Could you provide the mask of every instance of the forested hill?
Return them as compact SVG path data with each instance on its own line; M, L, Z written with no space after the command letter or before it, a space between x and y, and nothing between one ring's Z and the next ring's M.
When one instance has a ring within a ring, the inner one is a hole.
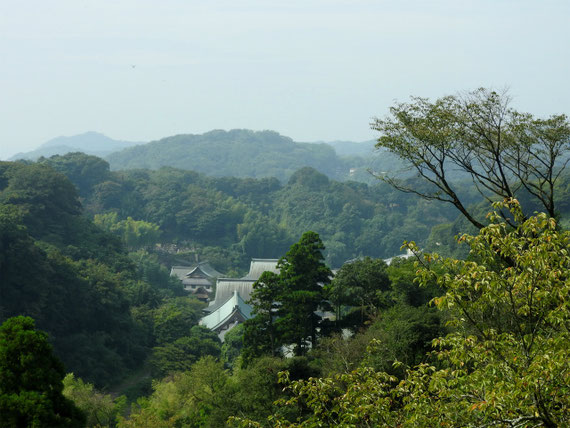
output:
M97 217L104 224L125 221L130 218L155 224L161 229L161 242L177 242L188 248L193 248L202 259L209 259L221 271L246 268L251 257L279 257L307 229L320 234L326 246L327 262L338 268L344 261L360 256L389 257L398 253L403 240L412 239L422 243L427 239L433 226L452 221L458 214L450 205L432 203L398 191L378 181L373 185L351 181L343 182L332 180L312 167L304 167L294 172L285 184L274 178L209 177L204 174L167 167L156 170L145 169L110 171L108 163L97 157L76 153L39 161L65 174L77 187L86 215Z
M282 181L286 180L297 170L306 166L312 167L334 179L345 180L352 174L363 174L369 166L378 169L371 164L372 146L367 146L370 150L367 157L353 156L339 157L331 145L322 143L298 143L273 131L256 131L237 129L232 131L215 130L199 135L190 134L173 136L110 154L107 158L113 170L133 169L137 168L154 169L167 166L196 171L212 176L250 177L254 178L275 177ZM384 164L393 165L395 160L390 157ZM374 161L381 162L381 158Z

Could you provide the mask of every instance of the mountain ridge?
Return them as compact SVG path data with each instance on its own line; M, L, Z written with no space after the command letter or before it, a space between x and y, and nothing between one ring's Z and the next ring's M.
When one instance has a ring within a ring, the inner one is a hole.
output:
M104 157L115 151L118 151L136 145L145 143L120 140L116 140L98 132L93 131L89 131L84 133L68 136L61 136L51 139L40 145L37 149L27 152L21 152L14 155L8 160L18 160L22 159L31 160L36 160L41 157L49 157L55 155L62 155L72 152L80 152L101 157Z

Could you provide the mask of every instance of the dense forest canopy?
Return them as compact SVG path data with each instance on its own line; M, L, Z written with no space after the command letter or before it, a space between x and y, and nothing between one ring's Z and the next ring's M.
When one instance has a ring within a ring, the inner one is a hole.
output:
M432 227L441 223L454 221L456 214L451 208L400 193L381 183L370 185L350 181L338 182L310 167L301 168L292 174L287 183L283 184L274 178L209 177L195 172L175 169L110 171L105 161L95 157L75 153L39 160L67 175L78 187L86 213L91 216L117 213L117 221L125 221L129 218L158 225L162 242L175 242L195 250L201 258L209 258L222 271L232 269L246 269L251 257L279 257L305 231L312 230L320 234L327 249L325 254L328 263L334 267L340 267L344 261L362 256L389 257L399 253L401 244L406 238L412 238L421 243L426 242ZM478 197L465 186L465 195L476 203ZM225 249L223 253L213 247Z

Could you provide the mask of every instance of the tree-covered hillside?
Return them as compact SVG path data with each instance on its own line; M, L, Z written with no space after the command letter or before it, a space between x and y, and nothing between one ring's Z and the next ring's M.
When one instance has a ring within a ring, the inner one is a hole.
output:
M38 327L48 333L56 353L63 361L67 370L100 386L107 386L118 381L143 364L162 332L172 330L177 322L191 327L199 318L201 303L183 300L181 283L170 278L167 270L159 265L152 256L144 252L130 257L120 239L103 231L82 214L82 208L73 184L64 175L45 165L2 162L0 168L0 322L12 316L24 315L34 317ZM181 306L186 308L184 316L188 321L184 324L174 308Z
M186 170L191 170L214 176L251 177L257 178L266 177L275 177L282 181L288 179L293 172L304 166L310 166L335 179L344 179L349 176L351 168L363 168L369 166L366 158L353 156L345 159L338 157L332 147L326 144L298 143L273 131L264 131L258 132L237 129L229 131L216 130L200 135L180 135L166 138L111 154L107 158L113 170L119 170L139 168L152 169L168 166Z
M75 153L41 160L65 174L77 185L87 214L91 216L116 215L116 221L131 219L157 224L161 233L160 242L175 242L182 247L191 248L199 257L210 259L221 271L246 269L251 257L278 257L307 230L318 232L327 248L326 257L330 266L339 267L347 260L362 256L390 257L400 252L399 248L405 239L414 239L422 244L427 239L433 226L455 220L457 213L451 208L398 192L381 182L371 185L351 181L343 182L334 181L311 167L304 167L293 173L285 185L274 178L209 177L195 172L176 169L110 171L106 162L98 158ZM472 200L476 201L476 195L471 195Z

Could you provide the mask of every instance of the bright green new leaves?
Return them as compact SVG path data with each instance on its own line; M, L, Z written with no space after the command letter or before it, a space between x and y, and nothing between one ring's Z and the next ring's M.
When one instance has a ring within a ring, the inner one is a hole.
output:
M109 232L121 237L126 246L132 249L141 248L146 248L151 247L157 243L161 233L158 225L148 222L140 220L135 220L131 217L127 217L127 219L119 221L116 212L102 214L95 214L93 223Z
M75 378L74 373L68 373L63 380L63 395L73 402L80 410L84 412L87 418L85 427L116 427L116 417L123 412L127 403L125 396L114 398L109 394L104 394L96 390L92 384L86 383L81 378Z
M494 214L489 217L493 223L477 236L465 236L461 238L469 243L474 261L443 260L443 264L451 273L440 276L437 281L447 290L445 296L434 300L439 308L451 311L457 331L436 342L441 360L450 364L451 368L438 374L442 379L454 385L448 400L441 399L439 403L465 403L456 412L463 411L471 420L490 421L516 420L540 422L543 426L563 426L567 424L570 407L570 335L568 329L570 322L570 278L569 233L558 231L554 219L541 214L524 221L519 205L513 200L496 207L509 209L520 226L512 230ZM420 274L423 281L432 274L424 269ZM416 406L422 400L415 400Z

